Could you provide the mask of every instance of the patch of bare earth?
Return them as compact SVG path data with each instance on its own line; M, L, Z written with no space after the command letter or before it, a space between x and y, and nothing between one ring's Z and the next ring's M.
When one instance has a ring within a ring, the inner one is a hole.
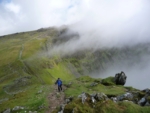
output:
M65 96L64 92L63 92L66 88L63 86L62 85L63 91L59 92L58 93L57 85L53 85L52 88L53 88L52 92L48 95L49 104L49 108L47 112L45 113L50 113L56 109L56 107L58 107L62 104L64 103Z

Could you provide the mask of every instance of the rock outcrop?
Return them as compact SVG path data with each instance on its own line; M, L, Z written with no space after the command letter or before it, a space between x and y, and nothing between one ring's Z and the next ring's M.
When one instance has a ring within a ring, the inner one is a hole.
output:
M115 76L114 80L116 84L117 85L124 85L126 82L127 77L123 71L120 72L122 73L117 73Z

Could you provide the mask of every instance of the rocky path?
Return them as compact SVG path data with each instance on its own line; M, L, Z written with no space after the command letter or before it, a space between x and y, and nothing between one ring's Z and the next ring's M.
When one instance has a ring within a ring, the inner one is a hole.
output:
M48 98L49 102L49 108L47 112L45 113L50 113L55 110L55 108L59 106L64 103L65 96L64 92L62 92L66 89L63 85L62 89L63 87L63 91L60 92L58 92L57 87L57 85L53 85L52 87L53 91L49 94Z

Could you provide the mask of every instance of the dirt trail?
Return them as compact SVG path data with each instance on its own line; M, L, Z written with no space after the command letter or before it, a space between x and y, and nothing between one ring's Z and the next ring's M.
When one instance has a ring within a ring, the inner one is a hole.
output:
M55 108L60 106L60 105L64 103L65 96L64 92L63 92L66 88L63 86L62 85L63 91L59 92L58 93L57 85L53 85L52 87L53 91L49 94L48 98L49 102L49 108L47 112L45 113L50 113L55 110Z
M22 60L22 55L24 48L24 46L23 43L19 54L19 59Z

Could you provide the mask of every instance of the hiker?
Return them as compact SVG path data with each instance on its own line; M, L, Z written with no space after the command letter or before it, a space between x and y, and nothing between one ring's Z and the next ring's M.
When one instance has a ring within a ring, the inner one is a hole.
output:
M58 90L59 92L62 91L62 81L60 79L59 77L56 82L54 83L58 85Z

